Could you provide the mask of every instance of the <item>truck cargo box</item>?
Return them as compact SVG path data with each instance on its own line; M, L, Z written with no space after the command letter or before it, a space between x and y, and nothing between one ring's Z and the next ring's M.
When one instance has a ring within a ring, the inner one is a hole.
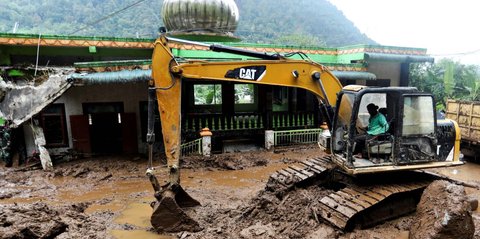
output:
M461 130L462 146L462 152L467 155L474 154L480 152L480 101L470 101L448 100L447 105L446 113L445 117L449 119L455 120L458 124ZM475 151L473 152L467 152L469 151Z

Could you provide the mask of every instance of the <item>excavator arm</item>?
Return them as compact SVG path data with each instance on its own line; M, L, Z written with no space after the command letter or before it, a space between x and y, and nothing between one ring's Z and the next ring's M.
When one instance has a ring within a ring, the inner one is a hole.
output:
M154 209L151 222L157 231L177 231L186 229L177 227L179 222L186 220L183 211L179 208L175 210L179 216L176 223L163 223L165 216L163 212L171 210L172 200L176 201L178 205L182 204L180 196L193 203L185 203L189 205L197 205L180 186L180 169L179 165L181 132L181 88L183 79L198 80L225 81L232 82L281 86L301 88L309 91L316 95L321 105L327 108L336 101L336 94L341 91L342 86L338 79L324 66L309 60L295 60L276 55L271 55L236 48L214 45L208 46L211 50L228 52L263 59L259 60L216 62L196 61L178 62L169 48L169 38L162 36L156 41L152 60L152 79L151 88L155 88L162 125L162 131L169 174L168 184L160 187L150 171L149 176L156 192L156 196L159 201ZM174 40L183 44L202 44L178 40ZM164 201L170 202L164 204L169 206L161 206Z

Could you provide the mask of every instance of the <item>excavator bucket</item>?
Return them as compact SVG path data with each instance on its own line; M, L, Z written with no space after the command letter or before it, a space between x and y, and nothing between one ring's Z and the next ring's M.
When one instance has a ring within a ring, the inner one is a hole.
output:
M188 216L182 208L198 206L201 204L185 192L181 186L177 185L174 189L167 189L160 193L160 195L156 196L158 201L154 202L152 206L153 208L153 212L151 218L151 224L157 232L171 232L190 231L194 232L199 231L202 229L197 221Z

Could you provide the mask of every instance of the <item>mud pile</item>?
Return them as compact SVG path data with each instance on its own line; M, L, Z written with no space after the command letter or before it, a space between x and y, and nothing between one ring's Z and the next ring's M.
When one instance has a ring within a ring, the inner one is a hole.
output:
M417 213L394 220L387 221L375 227L364 230L356 229L352 232L346 233L336 228L318 216L321 209L319 199L331 193L332 189L314 185L304 188L298 188L280 193L263 190L255 197L247 202L247 204L234 209L202 212L197 211L200 224L205 227L203 231L196 233L181 233L178 237L199 238L399 238L400 234L404 238L408 238L409 230L412 238L426 238L431 229L436 227L432 224L441 224L440 232L435 232L435 236L427 238L472 238L475 229L470 212L470 204L465 195L464 187L451 184L439 188L438 185L445 182L440 181L440 183L436 181L425 193ZM436 222L432 222L432 218L438 218Z
M317 229L322 228L321 232L322 238L336 238L338 232L326 225L317 217L318 205L318 198L321 198L329 193L329 191L315 186L308 188L293 190L281 198L276 197L274 193L265 191L261 191L256 197L246 202L246 204L234 209L229 209L209 210L201 209L196 211L196 215L201 225L205 227L203 231L196 233L189 233L185 232L178 235L179 237L198 238L305 238L310 235L314 238L318 238L318 234Z
M189 160L182 160L182 168L209 168L216 168L230 170L239 170L250 167L259 166L264 166L268 164L268 160L252 153L245 154L235 154L213 155L210 157L192 156L187 159Z
M130 216L137 214L149 216L152 210L147 205L153 198L153 192L145 176L147 161L145 157L119 156L114 157L107 156L59 163L50 173L39 170L22 170L10 168L0 168L0 199L0 221L0 238L113 238L112 231L116 231L119 238L144 238L131 236L130 232L139 231L154 238L158 238L151 225L136 224L134 220L117 220L119 215ZM386 238L397 239L400 234L407 237L417 213L362 230L357 229L349 233L342 232L316 216L319 211L318 200L333 191L319 186L297 188L280 194L264 190L269 173L265 173L264 177L256 177L265 168L276 170L287 164L312 157L319 157L319 150L296 149L273 152L254 152L226 154L221 156L215 155L209 159L190 157L183 159L184 166L192 168L184 171L188 193L203 204L185 211L197 221L204 230L195 233L189 232L176 233L171 236L182 238L336 238L340 239L353 238ZM229 176L239 181L246 181L242 184L218 183L224 176L230 180ZM480 219L476 211L473 218L477 227L475 238L480 238ZM244 168L242 174L235 174L233 168ZM434 194L436 201L451 200ZM129 212L128 205L143 211ZM248 167L261 164L268 163L249 171ZM157 166L165 166L157 161ZM81 197L86 193L89 197Z
M68 206L50 206L44 203L39 202L34 204L14 205L0 205L0 238L4 239L23 238L27 239L36 238L104 238L106 235L106 227L104 221L101 221L96 218L86 215L84 211L88 205L81 203Z
M297 146L285 147L275 149L273 153L266 151L259 151L236 153L213 154L211 157L193 156L186 157L181 159L181 166L186 169L205 168L211 168L231 170L241 170L247 168L259 166L264 166L272 162L292 163L299 162L299 158L304 160L310 157L317 157L324 154L316 145L295 145ZM166 163L165 159L161 158L161 162Z
M450 183L446 181L436 181L431 184L425 190L417 207L417 216L413 222L410 234L410 239L431 238L472 238L475 232L475 228L471 212L472 208L467 198L464 187Z

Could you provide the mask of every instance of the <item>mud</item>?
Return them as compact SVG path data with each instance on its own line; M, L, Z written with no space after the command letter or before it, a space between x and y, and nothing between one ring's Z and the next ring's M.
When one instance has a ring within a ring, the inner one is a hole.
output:
M55 165L53 171L49 172L16 168L0 168L0 238L177 238L374 238L408 238L409 232L413 225L416 214L389 221L372 228L345 233L328 224L316 216L317 200L330 192L314 186L291 191L281 199L263 190L270 174L287 165L308 158L321 156L321 152L315 147L304 147L278 150L271 152L266 151L215 155L208 159L197 157L183 158L182 185L189 194L200 202L201 206L186 211L190 216L198 221L203 230L195 233L187 232L159 235L153 229L149 221L152 210L149 204L153 199L153 190L144 174L148 161L143 157L133 156L99 157L65 162ZM160 158L155 163L158 178L161 182L167 177L166 167ZM473 183L478 183L480 167L465 165L457 170L473 168L472 175L477 175L464 180ZM476 227L474 238L480 238L480 218L478 209L471 214ZM467 188L468 195L478 195L480 190ZM448 175L450 171L440 172Z
M435 181L426 188L417 207L417 216L415 219L410 232L410 239L431 238L473 238L475 228L471 213L472 209L466 195L464 187L450 183L446 181Z
M105 237L107 233L105 223L111 216L107 214L88 216L84 212L88 205L84 203L80 203L61 206L50 206L41 202L37 202L32 204L15 205L0 205L0 238L23 238L27 239L34 238L100 238Z

